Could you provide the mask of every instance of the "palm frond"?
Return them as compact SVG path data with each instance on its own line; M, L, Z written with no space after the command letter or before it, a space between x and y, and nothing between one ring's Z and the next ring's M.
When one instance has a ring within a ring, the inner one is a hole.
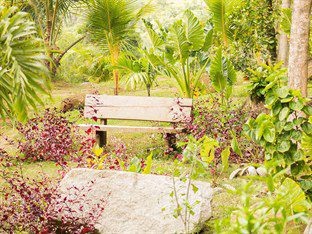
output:
M47 59L44 54L45 52L42 40L37 38L36 30L34 22L30 21L30 15L23 12L18 12L16 7L6 8L0 7L0 46L2 49L0 52L1 61L0 62L0 94L1 98L0 105L0 115L4 118L5 116L16 117L21 121L25 120L30 106L36 109L36 104L44 105L43 104L37 93L42 93L47 94L47 90L49 86L48 82L49 72L43 61Z
M109 50L113 50L111 48L124 42L128 40L128 35L133 35L134 25L137 21L139 16L143 14L145 6L143 6L142 10L138 10L138 1L134 0L129 1L123 0L94 0L88 3L88 9L86 18L87 24L87 29L89 29L91 39L92 39L102 45Z

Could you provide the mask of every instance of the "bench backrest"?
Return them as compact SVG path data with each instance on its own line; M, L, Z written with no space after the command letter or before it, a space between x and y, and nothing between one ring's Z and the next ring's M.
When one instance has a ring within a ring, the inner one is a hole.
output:
M97 95L87 95L85 101L84 116L88 118L96 117L99 119L108 119L131 120L144 120L166 122L183 122L190 117L192 106L192 99L180 98L145 97L131 96L119 96Z

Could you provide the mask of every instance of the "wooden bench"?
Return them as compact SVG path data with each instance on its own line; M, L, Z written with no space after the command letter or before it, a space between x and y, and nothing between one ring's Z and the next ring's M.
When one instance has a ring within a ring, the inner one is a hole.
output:
M94 129L96 134L96 139L100 147L106 145L107 141L107 131L128 132L156 132L170 134L174 134L183 130L183 129L175 127L177 123L181 123L188 121L191 115L192 103L192 99L152 97L124 96L92 95L87 95L85 99L84 117L98 120L101 123L92 125L90 124L82 124L78 126L85 130ZM124 126L108 125L107 119L128 120L140 120L147 121L168 122L172 124L170 127Z

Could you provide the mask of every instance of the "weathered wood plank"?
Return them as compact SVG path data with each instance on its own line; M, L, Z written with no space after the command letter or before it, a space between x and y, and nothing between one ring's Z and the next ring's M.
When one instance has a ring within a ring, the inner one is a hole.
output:
M86 106L90 106L97 107L95 106L118 107L169 107L177 105L184 107L192 107L192 99L186 98L173 98L155 97L151 97L129 96L120 96L98 95L87 95L86 97L85 104Z
M165 127L151 127L131 126L124 126L104 125L95 125L85 124L81 124L77 126L84 130L87 130L91 128L95 130L96 131L105 131L124 132L150 132L169 133L177 133L183 131L183 128Z
M186 122L191 115L191 108L182 107L178 106L166 107L103 107L95 107L85 106L84 112L84 116L87 118L97 117L98 118L109 119L132 120L144 120L166 122Z

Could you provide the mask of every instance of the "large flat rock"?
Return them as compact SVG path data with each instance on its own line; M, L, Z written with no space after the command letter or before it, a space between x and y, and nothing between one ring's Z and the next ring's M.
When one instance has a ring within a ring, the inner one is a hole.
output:
M304 232L304 234L312 234L312 220L311 218Z
M86 195L86 199L90 199L95 204L109 195L106 208L99 219L96 227L102 233L128 233L126 234L139 233L159 234L168 233L182 233L184 229L183 223L180 218L173 218L173 210L177 207L170 194L173 190L173 182L172 177L155 175L147 175L120 171L83 169L73 169L65 176L60 185L59 192L66 196L69 190L74 186L80 189L89 185L92 180L92 185ZM190 230L193 230L211 217L211 201L213 191L209 183L195 181L194 183L199 190L195 193L191 189L189 200L190 204L200 201L193 209L195 214L190 218ZM186 183L177 180L176 187L181 195L186 193ZM73 205L73 209L79 212L80 203ZM92 207L92 204L87 205Z

